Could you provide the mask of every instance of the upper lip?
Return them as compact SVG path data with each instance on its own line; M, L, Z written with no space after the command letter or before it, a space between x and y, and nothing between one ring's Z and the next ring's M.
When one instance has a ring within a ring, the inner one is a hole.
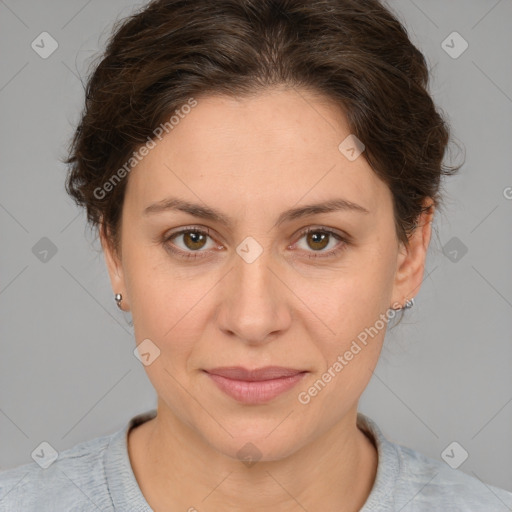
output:
M305 371L290 368L275 366L268 366L266 367L258 368L251 370L241 367L222 367L206 370L205 371L210 374L217 375L234 380L247 381L261 381L274 379L293 376Z

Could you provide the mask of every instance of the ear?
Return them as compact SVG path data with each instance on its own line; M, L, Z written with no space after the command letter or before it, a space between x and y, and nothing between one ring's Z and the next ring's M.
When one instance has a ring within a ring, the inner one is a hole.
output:
M431 226L434 213L434 206L431 198L427 198L423 204L424 208L428 208L428 210L422 212L418 219L416 227L410 236L408 245L401 243L397 264L397 268L393 291L393 304L397 303L403 306L406 300L414 297L417 295L422 284L427 253L431 237Z
M99 231L100 239L105 258L108 273L110 278L112 289L114 294L120 293L122 296L122 301L120 306L123 311L129 311L129 303L126 289L120 252L115 246L114 240L111 234L105 224L101 221Z

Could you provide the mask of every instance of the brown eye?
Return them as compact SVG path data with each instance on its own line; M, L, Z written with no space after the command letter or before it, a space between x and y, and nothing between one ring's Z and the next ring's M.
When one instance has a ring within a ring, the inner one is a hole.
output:
M190 231L182 233L183 237L183 242L185 246L189 249L193 250L197 250L203 248L206 242L207 235L201 232Z
M168 236L163 238L163 244L166 249L177 256L184 258L195 258L207 256L208 249L215 246L209 232L196 228L190 228L186 229L183 229ZM212 246L207 248L208 238L212 242Z
M328 245L331 234L319 231L313 231L306 234L306 239L308 244L312 249L317 250L322 250Z
M309 258L323 258L332 257L336 255L342 250L346 248L349 244L349 239L328 228L308 228L301 233L301 236L296 244L301 249L306 252ZM304 247L300 247L300 243L303 239L305 240ZM327 248L332 250L323 250Z

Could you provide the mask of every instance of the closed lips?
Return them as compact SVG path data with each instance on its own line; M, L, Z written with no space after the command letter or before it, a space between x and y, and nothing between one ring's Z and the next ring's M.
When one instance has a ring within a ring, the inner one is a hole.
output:
M308 372L295 369L273 366L250 370L240 367L225 367L212 369L204 372L208 377L213 380L216 385L222 392L238 402L248 405L261 405L269 402L293 388Z
M212 375L217 375L226 378L240 381L253 382L278 379L294 376L306 371L276 366L271 366L250 370L240 367L222 367L206 370L206 372Z

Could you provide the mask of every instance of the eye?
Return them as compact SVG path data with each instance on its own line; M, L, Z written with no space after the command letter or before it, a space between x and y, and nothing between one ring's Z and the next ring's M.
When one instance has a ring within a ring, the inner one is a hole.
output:
M315 227L313 228L308 228L301 232L300 242L304 237L306 244L306 251L312 253L307 256L310 258L318 258L331 257L336 255L345 248L349 243L348 239L340 234L331 229L322 227L322 228ZM331 245L331 250L323 251L334 240L342 243ZM308 250L308 247L313 249L313 251Z
M211 239L209 230L200 229L195 227L193 228L185 228L166 237L165 236L164 243L166 249L180 257L185 258L194 258L203 257L202 253L208 250L202 250L207 244L207 238ZM173 241L181 238L182 242L182 248Z

